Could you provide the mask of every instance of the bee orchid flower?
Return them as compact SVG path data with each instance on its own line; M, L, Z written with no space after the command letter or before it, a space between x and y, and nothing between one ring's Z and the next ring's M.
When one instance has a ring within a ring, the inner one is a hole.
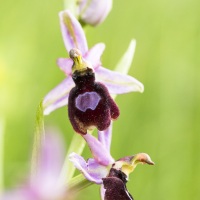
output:
M91 65L84 60L83 61L81 53L78 49L74 49L70 50L70 57L74 62L72 67L73 71L72 78L76 86L70 90L68 104L68 110L69 118L73 127L75 131L81 134L87 134L87 130L94 126L98 128L98 130L104 130L108 128L111 122L111 119L116 119L119 115L119 110L113 99L111 97L106 87L101 83L95 81L95 74Z
M115 161L110 153L110 146L112 134L112 124L107 130L98 132L98 139L90 134L82 135L82 136L86 141L92 153L93 157L85 161L83 157L75 153L71 153L69 156L70 161L73 162L74 166L90 181L101 185L101 196L102 200L114 200L118 199L123 200L129 200L134 199L129 193L126 187L126 184L128 180L129 175L135 168L139 163L145 164L154 165L154 163L151 159L148 154L144 153L139 153L135 155L125 157Z
M122 74L118 72L112 71L103 67L101 64L100 58L104 50L105 46L102 42L95 45L90 49L88 49L87 41L83 30L80 24L77 19L73 16L69 10L65 11L61 11L59 14L61 29L62 34L65 46L68 53L74 48L78 49L81 53L83 59L89 63L92 67L95 73L96 81L100 82L105 85L108 90L110 94L120 94L135 91L143 92L143 84L131 76ZM75 85L72 79L72 72L73 60L69 58L58 58L57 64L67 77L57 86L45 96L43 103L44 110L44 114L47 115L53 111L59 108L68 104L69 97L69 93ZM131 44L134 49L135 47L135 41L132 41Z

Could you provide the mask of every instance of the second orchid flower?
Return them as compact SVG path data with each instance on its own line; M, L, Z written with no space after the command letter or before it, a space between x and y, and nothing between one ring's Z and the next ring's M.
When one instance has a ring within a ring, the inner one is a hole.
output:
M144 153L139 153L133 156L128 156L115 161L112 157L110 153L110 147L112 135L112 124L107 130L98 132L98 139L93 136L89 134L83 136L91 150L93 157L85 161L83 157L73 152L68 158L73 162L75 167L90 181L101 185L101 194L102 200L114 200L118 199L123 200L131 200L133 199L131 195L126 188L126 184L128 180L129 175L135 168L139 163L145 164L154 165L154 163L151 159L148 154Z
M108 90L109 94L120 94L135 91L143 92L143 85L137 80L133 77L109 70L101 66L100 58L105 46L103 43L96 44L94 47L89 50L88 49L86 38L83 30L80 24L76 18L67 10L59 13L62 34L64 42L66 48L68 53L74 48L79 49L82 55L83 60L89 63L92 67L95 74L96 80L104 84ZM57 63L59 67L63 70L67 77L64 81L46 95L43 102L44 110L44 114L48 114L58 108L68 104L69 97L69 93L74 86L74 83L72 79L72 71L73 61L69 58L59 58ZM110 124L110 120L107 120L107 125L104 124L104 126L98 130L103 130L107 128ZM130 45L134 48L136 43L132 41ZM108 119L117 118L118 114L113 117L112 116ZM84 127L84 131L77 131L82 133L86 133L85 129ZM94 123L89 125L95 125ZM78 122L81 126L81 123Z

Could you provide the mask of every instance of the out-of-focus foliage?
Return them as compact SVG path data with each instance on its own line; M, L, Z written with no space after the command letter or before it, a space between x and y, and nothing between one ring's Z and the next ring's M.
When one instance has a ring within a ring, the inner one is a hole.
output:
M156 163L155 167L139 166L131 176L128 185L128 189L135 199L173 200L200 199L199 189L200 181L200 135L200 67L200 58L199 54L200 48L200 4L199 0L139 1L127 0L125 1L114 1L113 9L104 23L95 28L88 27L86 31L90 47L97 42L105 42L107 46L102 59L104 66L109 66L112 70L133 37L137 40L136 52L130 73L144 84L145 90L143 94L137 93L124 94L117 98L117 102L121 110L121 116L114 124L113 140L111 150L113 155L116 159L127 155L132 155L139 152L147 152ZM58 12L63 9L63 1L43 1L7 0L1 2L0 15L0 114L5 123L5 143L4 174L6 187L14 186L28 171L33 134L36 108L42 97L65 77L56 65L56 58L68 56L63 44L59 27ZM63 133L68 147L73 133L67 114L67 108L61 108L45 118L45 124L59 127ZM98 186L92 186L81 192L81 199L85 200L100 199L98 190ZM91 157L87 148L83 156Z

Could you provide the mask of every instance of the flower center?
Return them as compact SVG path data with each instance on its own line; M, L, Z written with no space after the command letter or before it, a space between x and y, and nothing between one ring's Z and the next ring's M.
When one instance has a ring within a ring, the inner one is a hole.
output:
M83 112L84 112L88 109L95 110L98 104L101 99L101 97L95 92L85 92L84 94L80 94L76 99L75 102L75 106L80 110Z
M72 73L75 74L73 73L77 71L79 72L83 72L83 73L89 68L91 68L93 71L93 69L90 63L83 59L82 56L82 55L79 49L74 48L70 50L69 55L72 60L73 60Z

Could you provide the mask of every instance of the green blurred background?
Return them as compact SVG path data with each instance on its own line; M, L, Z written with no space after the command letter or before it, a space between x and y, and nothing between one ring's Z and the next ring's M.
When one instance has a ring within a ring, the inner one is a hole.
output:
M121 56L125 51L131 39L135 38L137 42L136 52L130 73L144 84L145 90L143 94L137 93L125 94L117 97L116 101L121 109L121 116L114 124L112 148L112 154L115 159L128 155L132 155L139 152L147 152L156 164L155 166L139 166L130 177L128 188L131 194L138 200L150 199L159 200L184 200L189 199L200 200L200 122L200 54L200 0L167 0L137 1L129 0L123 1L117 0L112 3L114 8L104 23L95 28L88 27L86 31L89 45L90 47L98 42L104 42L107 46L102 58L103 65L108 68L113 69ZM67 56L61 36L58 17L58 12L63 9L63 2L57 0L47 1L7 0L1 2L0 16L0 117L4 120L5 138L4 177L6 187L12 187L23 177L29 166L30 154L33 136L36 108L42 98L65 77L56 65L56 58ZM74 133L68 121L67 108L61 108L45 118L45 125L58 127L63 134L66 141L67 148ZM79 199L87 200L100 199L98 187L94 185L81 192ZM83 154L86 159L91 156L87 147Z

